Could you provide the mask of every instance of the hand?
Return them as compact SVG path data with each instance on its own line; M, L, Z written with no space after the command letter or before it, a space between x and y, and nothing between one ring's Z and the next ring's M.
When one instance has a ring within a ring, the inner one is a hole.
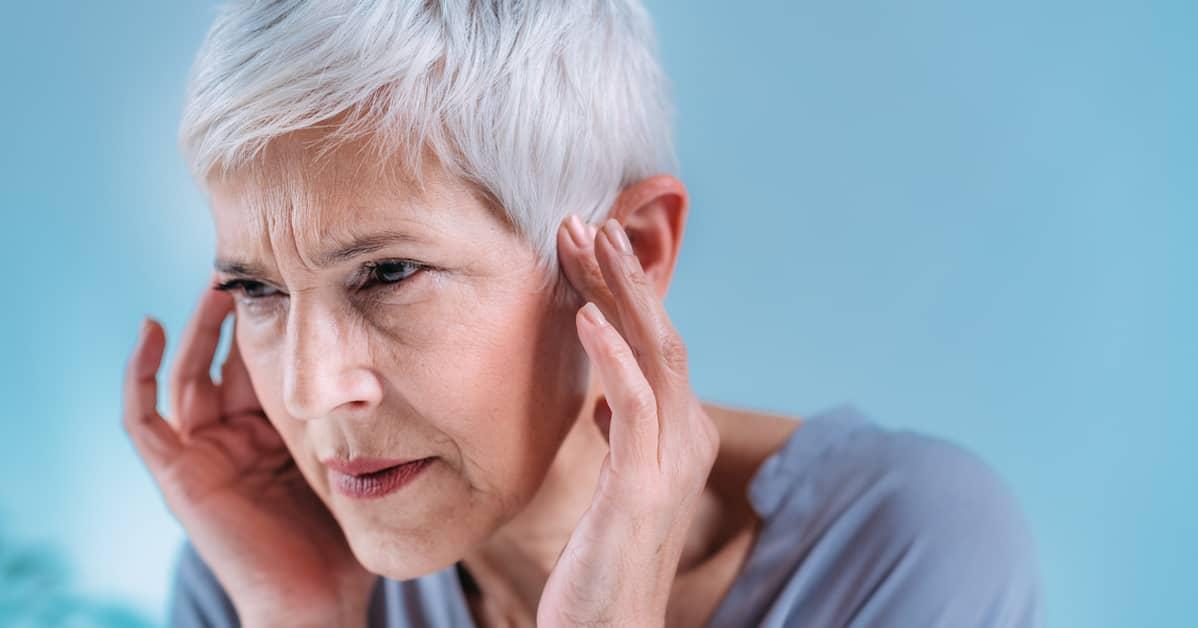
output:
M609 444L594 497L559 557L542 593L536 618L539 626L579 625L664 626L668 598L689 527L719 448L719 433L690 386L685 347L636 256L616 243L628 238L617 222L609 219L601 232L590 226L580 248L564 228L559 229L558 246L568 279L588 301L575 318L580 339L602 382L605 397L595 417Z
M124 385L124 426L170 508L235 605L243 625L363 625L375 577L356 561L337 522L303 478L278 432L268 420L253 389L234 336L231 349L221 369L220 383L214 383L209 374L224 320L232 308L232 295L207 287L184 333L170 376L171 416L166 421L157 413L157 373L165 348L165 331L157 322L147 319L127 366Z

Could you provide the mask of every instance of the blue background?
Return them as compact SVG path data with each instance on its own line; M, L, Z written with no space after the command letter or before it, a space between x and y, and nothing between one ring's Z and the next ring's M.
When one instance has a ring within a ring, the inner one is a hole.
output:
M1198 555L1197 463L1190 453L1198 417L1198 254L1198 124L1198 11L1187 1L828 2L650 2L679 107L678 144L693 207L668 306L691 349L695 385L705 399L802 415L849 400L883 424L921 430L963 443L1000 471L1025 507L1039 546L1050 626L1190 626ZM111 625L162 622L171 560L182 535L120 427L120 374L145 312L166 323L170 350L208 274L214 239L207 211L174 146L186 72L215 11L212 2L9 2L0 25L3 139L0 155L0 261L6 285L1 315L0 528L0 614L36 604L71 605Z

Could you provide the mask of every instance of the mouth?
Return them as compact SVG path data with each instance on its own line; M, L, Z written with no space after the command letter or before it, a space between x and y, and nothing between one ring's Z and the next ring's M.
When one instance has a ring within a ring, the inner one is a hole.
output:
M378 498L397 491L415 480L436 458L430 457L411 461L397 461L374 459L357 459L346 462L330 460L325 462L331 486L344 496L360 499Z

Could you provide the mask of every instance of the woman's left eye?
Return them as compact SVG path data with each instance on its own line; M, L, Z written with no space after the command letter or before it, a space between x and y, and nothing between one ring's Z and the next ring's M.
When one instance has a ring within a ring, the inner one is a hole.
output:
M396 260L394 261L372 262L366 264L367 280L365 287L370 287L376 284L382 284L386 285L400 283L423 268L420 264L405 260Z

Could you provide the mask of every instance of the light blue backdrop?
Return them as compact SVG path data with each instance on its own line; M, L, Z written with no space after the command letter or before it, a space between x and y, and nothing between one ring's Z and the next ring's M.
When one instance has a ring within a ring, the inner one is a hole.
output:
M680 110L678 147L694 205L668 306L691 348L696 385L706 399L801 414L850 400L881 422L946 436L973 449L1002 473L1025 506L1039 542L1051 626L1191 626L1198 549L1197 464L1189 451L1198 434L1198 297L1198 132L1198 12L1191 1L830 2L655 2L651 3ZM0 385L5 408L0 427L0 566L10 579L32 571L59 580L59 593L41 597L93 607L113 624L162 621L169 564L181 535L119 426L121 371L143 312L166 322L171 348L208 273L214 237L202 199L186 175L174 143L186 70L214 11L211 2L8 2L0 27L3 139L0 167L2 294ZM4 582L9 601L23 593Z

